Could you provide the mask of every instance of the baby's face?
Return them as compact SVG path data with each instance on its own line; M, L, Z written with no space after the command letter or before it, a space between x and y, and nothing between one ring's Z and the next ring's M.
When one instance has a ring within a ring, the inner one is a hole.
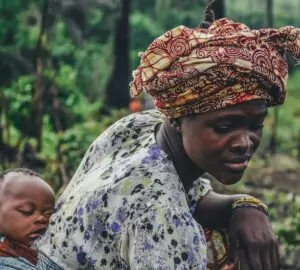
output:
M53 212L55 201L55 197L53 192L49 186L39 178L34 176L23 175L8 175L0 187L0 233L15 240L17 240L29 245L43 233L48 225L50 216Z

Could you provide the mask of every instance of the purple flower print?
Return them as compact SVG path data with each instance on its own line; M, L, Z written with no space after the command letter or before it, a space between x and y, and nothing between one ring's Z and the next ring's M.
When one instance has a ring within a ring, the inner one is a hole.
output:
M85 241L88 241L90 239L90 235L89 231L85 231L84 233L84 237Z
M153 245L152 245L146 240L144 243L144 248L145 250L149 250L153 249Z
M121 229L120 225L118 223L114 222L113 222L110 227L111 229L114 233L118 233Z
M126 208L120 208L117 210L117 214L118 220L122 223L124 223L127 217L127 215Z
M101 235L106 229L105 224L103 222L99 221L97 221L94 228L95 229L95 233Z

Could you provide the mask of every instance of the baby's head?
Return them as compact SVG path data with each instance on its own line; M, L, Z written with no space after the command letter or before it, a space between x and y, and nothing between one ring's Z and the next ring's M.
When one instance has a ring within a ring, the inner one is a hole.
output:
M42 179L40 175L28 169L19 168L6 171L0 174L0 234L29 245L44 232L49 223L49 219L53 211L55 203L55 194L51 187Z

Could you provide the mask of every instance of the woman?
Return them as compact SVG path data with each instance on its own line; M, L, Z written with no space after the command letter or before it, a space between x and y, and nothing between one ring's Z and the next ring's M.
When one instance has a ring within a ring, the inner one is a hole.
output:
M210 16L206 16L206 21L200 28L192 29L181 26L171 30L155 40L141 56L141 64L134 73L131 88L132 96L138 96L144 89L152 96L157 110L134 114L122 119L109 128L92 143L70 183L58 201L56 213L52 216L49 228L44 236L37 244L42 252L64 269L207 269L207 248L210 260L215 257L210 253L211 241L207 245L203 228L228 229L230 244L228 252L228 263L234 263L241 251L245 256L245 264L249 269L262 270L279 269L278 249L267 215L267 207L257 199L244 195L225 196L212 191L209 182L200 176L207 171L223 184L233 184L240 180L252 156L259 144L268 106L277 105L284 103L288 71L283 51L287 51L300 58L300 30L290 27L275 29L251 30L243 24L235 23L228 19L209 21Z

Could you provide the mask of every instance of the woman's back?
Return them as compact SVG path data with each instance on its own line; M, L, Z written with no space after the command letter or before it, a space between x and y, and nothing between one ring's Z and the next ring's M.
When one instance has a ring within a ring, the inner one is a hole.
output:
M204 235L202 229L191 216L186 195L172 162L158 146L155 141L154 132L155 126L162 121L159 112L149 111L128 116L116 123L106 131L92 144L69 185L58 202L57 212L52 217L49 229L43 238L37 243L40 249L65 269L113 269L144 268L150 265L158 267L172 267L172 265L182 265L200 267L205 264L206 256ZM207 192L210 187L203 184L202 194Z

